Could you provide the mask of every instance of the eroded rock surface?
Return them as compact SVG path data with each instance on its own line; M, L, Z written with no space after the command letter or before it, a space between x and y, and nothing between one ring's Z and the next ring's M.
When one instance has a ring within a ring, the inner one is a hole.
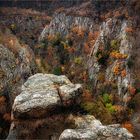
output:
M86 115L87 116L77 117L73 117L74 121L75 119L75 125L78 127L75 129L68 129L64 130L59 139L60 140L131 140L133 139L133 135L128 132L125 128L121 128L119 124L108 125L106 126L102 125L102 124L99 120L95 119L95 117L94 116Z
M74 113L74 107L71 111L69 107L78 105L80 102L80 97L82 93L82 86L79 84L75 84L71 83L69 79L65 75L58 76L51 74L46 74L38 73L28 78L22 87L22 91L15 99L12 112L13 112L13 120L9 134L8 139L35 139L66 140L107 140L105 139L112 140L129 140L133 139L133 135L129 133L126 129L122 128L117 124L105 126L98 120L93 116L88 115L82 116L78 116L80 115Z
M94 25L93 27L94 20L91 19L86 17L79 17L71 16L67 16L63 13L59 14L54 14L53 19L50 23L50 25L45 27L41 34L40 39L41 40L49 34L56 34L54 33L58 32L63 35L67 35L70 31L71 29L75 27L82 28L83 28L88 31L89 30L91 31L92 30L96 27Z
M69 107L72 106L79 104L81 93L82 95L82 86L79 84L75 84L71 83L69 79L65 76L64 75L60 76L58 76L51 74L45 74L39 73L32 76L26 81L22 87L22 92L15 99L12 112L13 112L13 120L8 138L9 139L13 138L13 136L17 138L23 138L27 139L32 138L36 138L36 137L41 139L41 136L36 135L36 130L40 125L45 127L39 130L41 134L44 130L45 132L46 138L49 139L50 135L52 135L51 137L57 136L58 139L57 135L64 130L63 126L64 127L68 126L66 120L68 114L67 112ZM32 129L31 131L31 127L32 125Z
M48 113L48 111L55 108L58 109L58 107L63 106L67 106L71 104L75 101L76 102L77 102L82 90L81 89L81 85L79 84L72 84L66 76L58 76L51 74L41 74L41 73L30 77L24 84L22 87L22 91L20 95L16 97L13 107L13 113L16 115L13 117L17 117L18 115L22 116L22 114L27 113L25 114L32 117L38 116L39 118L41 114L42 115L46 113ZM34 109L35 113L32 116L31 113ZM39 115L37 111L41 111L39 113L42 113Z

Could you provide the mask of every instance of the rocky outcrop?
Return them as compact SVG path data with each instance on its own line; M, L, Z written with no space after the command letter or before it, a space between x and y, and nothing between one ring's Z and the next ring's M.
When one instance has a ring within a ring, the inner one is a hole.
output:
M13 105L12 112L14 121L13 122L8 139L10 139L14 136L18 138L31 138L30 133L31 135L35 133L38 126L33 126L32 130L31 132L29 127L26 128L27 133L28 134L23 136L24 130L25 129L21 129L22 125L37 124L35 123L38 122L42 125L47 125L44 131L48 131L53 134L50 135L57 135L53 133L53 129L57 129L56 131L60 133L59 131L63 131L60 125L60 130L59 128L55 128L56 126L59 127L58 124L61 122L61 125L66 125L66 119L65 119L71 107L73 106L73 107L79 104L81 93L82 95L82 88L80 84L72 84L69 79L65 76L58 76L51 74L43 74L39 73L32 76L26 81L22 87L22 92L16 98ZM52 131L48 130L48 127L51 127ZM25 124L26 120L29 121ZM45 136L49 139L49 136ZM59 120L60 122L56 122Z
M129 140L133 139L133 135L129 133L125 128L120 128L118 124L105 126L101 124L100 120L96 120L94 116L78 116L74 113L76 108L75 108L80 102L80 97L82 94L82 86L79 84L72 84L66 76L58 76L51 74L46 74L38 73L28 78L22 87L22 92L16 98L12 110L12 114L13 122L12 122L8 138L8 140L13 139L42 139L59 140L57 139L64 140L70 139L72 140L77 139L81 140L88 139L94 140L98 139L123 140ZM73 105L72 111L70 109Z
M14 118L19 118L21 115L21 117L26 114L26 118L27 116L34 117L40 117L45 115L43 114L50 114L48 113L55 109L57 110L61 107L66 107L74 103L78 102L79 99L82 92L80 84L72 84L66 76L56 76L52 74L37 74L33 76L32 76L26 81L22 87L22 91L20 95L16 97L15 102L14 100L13 110Z
M106 126L102 125L102 123L98 120L93 117L94 116L86 115L88 116L77 117L73 117L73 118L75 121L76 129L68 129L64 130L62 134L60 135L59 140L92 140L131 140L133 139L133 135L129 133L126 129L122 128L121 128L119 124L108 125Z

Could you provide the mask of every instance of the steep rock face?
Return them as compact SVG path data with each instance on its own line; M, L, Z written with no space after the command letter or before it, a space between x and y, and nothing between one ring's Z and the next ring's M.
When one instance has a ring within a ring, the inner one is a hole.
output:
M43 74L39 73L41 74L36 74L32 76L26 81L22 87L22 92L15 99L12 112L13 121L10 130L9 135L7 138L8 140L13 139L43 139L58 140L58 139L62 140L73 139L71 140L78 139L90 139L94 140L99 139L105 139L107 138L111 140L113 139L118 140L122 139L123 140L133 140L133 135L129 133L126 129L122 128L118 125L103 126L99 120L96 120L94 116L76 116L78 115L75 111L76 107L79 103L82 92L82 88L80 84L72 84L66 76L58 76L51 74ZM75 107L70 110L68 110L71 106Z
M132 43L129 36L128 32L126 32L127 28L131 25L131 22L126 20L122 21L118 21L115 19L109 19L108 21L103 23L100 30L100 34L97 39L94 45L90 55L89 62L89 71L91 78L94 78L96 88L100 83L100 82L97 78L100 73L100 69L104 68L105 72L105 81L114 82L114 84L116 83L118 95L124 100L122 101L126 101L127 98L131 96L131 94L128 89L130 85L132 88L134 84L134 80L132 76L132 72L128 66L128 62L131 58L132 52ZM102 67L99 60L101 60L97 57L97 53L102 54L102 50L101 52L100 49L103 49L107 55L109 55L107 59L108 62L106 62L105 58L102 57L104 62L105 67ZM111 88L110 91L111 89L113 93L113 91Z
M84 28L84 30L89 31L94 31L92 30L96 28L96 27L94 23L94 20L86 17L82 17L66 16L66 15L62 13L60 14L57 13L53 15L53 18L49 25L49 28L47 25L44 29L41 34L40 39L41 40L46 36L50 34L60 33L62 35L67 35L70 31L72 28L76 27L80 28Z
M66 16L66 14L61 13L59 14L55 14L49 26L46 26L42 32L39 40L43 40L49 36L58 33L63 36L71 36L71 38L75 38L74 46L76 49L75 56L82 56L84 61L87 62L84 66L88 70L89 78L94 81L93 83L94 91L97 95L104 92L111 94L111 93L115 93L120 99L123 103L123 105L126 105L129 97L131 96L130 89L132 89L134 85L134 79L132 76L131 71L129 65L130 60L131 62L132 49L134 48L132 44L133 44L133 40L131 34L132 22L122 17L115 18L109 19L100 25L100 23L96 24L96 21L91 18L83 17ZM74 35L76 31L80 38L76 40ZM97 77L103 77L102 79ZM107 82L109 84L106 86ZM103 92L100 90L104 90ZM103 87L101 86L106 85ZM106 87L109 86L110 88Z
M21 45L18 41L15 36L11 34L9 30L3 27L0 32L0 44L1 42L0 49L0 81L1 79L0 86L0 92L4 94L8 94L9 91L10 93L10 95L5 95L10 97L11 103L12 103L15 97L19 92L18 91L20 88L19 84L20 85L31 75L35 72L35 69L34 56L31 50L25 45Z

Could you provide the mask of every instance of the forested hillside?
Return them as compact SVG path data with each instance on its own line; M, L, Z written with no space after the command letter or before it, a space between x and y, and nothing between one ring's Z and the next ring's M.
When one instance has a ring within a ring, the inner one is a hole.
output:
M45 1L41 0L30 1L10 0L1 0L0 3L0 138L9 140L14 139L33 139L62 140L114 140L140 140L140 100L140 68L139 64L140 60L140 4L140 0L93 0L49 0Z

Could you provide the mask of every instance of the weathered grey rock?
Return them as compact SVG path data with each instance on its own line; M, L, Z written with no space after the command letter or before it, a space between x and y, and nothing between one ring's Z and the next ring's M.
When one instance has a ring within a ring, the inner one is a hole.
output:
M51 74L45 74L39 73L32 76L27 80L22 87L22 92L16 98L14 102L13 109L13 122L7 139L20 139L26 138L28 139L35 138L35 134L39 126L47 126L42 129L47 135L42 137L50 140L49 136L51 133L51 139L58 140L116 140L133 140L133 135L123 128L121 128L119 124L109 125L105 126L98 120L93 116L89 115L81 116L74 116L70 114L61 114L62 110L56 114L55 113L56 110L62 108L67 107L71 105L79 103L78 99L79 99L82 92L82 88L80 84L72 84L66 76L58 76ZM66 129L66 122L70 122L68 128L75 128L73 129ZM65 126L65 128L61 128L60 124ZM50 116L49 113L53 113ZM58 118L61 123L58 122ZM39 139L42 136L38 136ZM28 120L25 120L25 116L26 118ZM50 118L53 117L53 119ZM52 131L55 130L55 132ZM32 130L31 128L32 125ZM41 129L40 132L41 134Z
M80 84L72 84L66 76L58 76L51 74L43 74L39 73L32 76L27 80L22 87L22 91L20 95L17 96L14 102L13 109L14 118L16 118L23 115L24 114L31 116L29 117L39 117L52 111L51 109L58 109L58 108L63 106L65 107L70 105L74 102L78 102L78 99L82 92L81 88L82 88ZM39 110L39 114L38 112Z
M62 134L60 136L59 140L131 140L133 139L133 135L124 128L121 128L119 124L108 125L106 126L102 125L102 123L98 120L96 120L93 116L87 115L88 116L78 117L71 118L75 120L75 125L78 127L75 129L68 129L64 130Z
M45 131L46 135L42 138L50 139L50 136L58 140L60 133L64 130L63 127L65 127L65 122L67 125L67 118L68 114L65 114L63 109L67 109L67 107L78 104L82 90L82 86L79 84L75 84L71 83L69 79L65 76L64 75L60 76L58 76L51 74L46 74L38 73L28 78L28 79L24 84L21 89L22 91L16 98L14 102L12 110L12 114L13 122L12 122L8 137L7 138L8 140L13 139L32 139L36 138L35 134L36 134L36 129L41 126L45 126L42 131ZM36 135L39 138L41 138L41 136ZM41 131L40 129L40 133L42 133Z
M41 40L45 38L44 37L48 35L49 34L54 34L58 32L59 33L62 35L67 35L73 27L83 28L84 29L88 31L90 31L94 29L95 25L94 20L87 17L84 17L80 16L82 17L78 16L80 17L76 16L78 17L72 16L66 16L66 14L62 13L58 14L57 12L55 15L54 13L53 19L50 23L49 27L46 26L42 32L39 39Z
M17 129L15 129L15 126L13 122L10 127L10 130L8 135L7 140L16 140L17 138Z
M112 64L107 65L106 69L104 70L105 72L105 81L115 81L115 83L117 86L116 91L115 91L122 100L126 102L127 98L131 96L129 92L128 88L131 84L132 88L134 85L134 79L132 75L133 75L130 69L127 64L128 64L128 60L131 58L132 52L132 47L134 50L134 47L131 40L129 39L129 35L127 34L126 29L127 28L129 27L130 21L124 20L125 21L121 21L115 18L111 18L104 22L103 22L101 26L99 31L100 33L96 40L92 50L90 54L90 57L87 64L89 72L89 75L91 79L94 79L94 83L95 87L97 87L96 83L100 84L100 82L98 79L98 75L100 74L101 64L99 64L98 60L96 56L96 55L99 50L101 44L103 43L105 48L107 46L105 42L109 42L110 43L110 47L112 47L113 41L116 42L118 42L114 46L118 47L118 52L123 55L128 56L124 59L114 59L114 61L112 57L109 58L112 60ZM119 65L120 69L124 69L126 71L126 75L124 76L121 75L121 72L117 73L119 74L114 74L114 69L118 63L121 63L121 65ZM110 88L108 92L114 92L113 89ZM125 106L127 104L124 102L123 102ZM98 94L100 91L99 89L99 91L97 90Z

